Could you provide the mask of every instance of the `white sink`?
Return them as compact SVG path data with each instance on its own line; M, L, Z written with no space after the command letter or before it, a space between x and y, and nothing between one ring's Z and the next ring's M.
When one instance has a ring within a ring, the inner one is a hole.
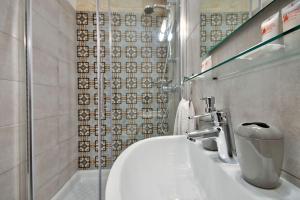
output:
M168 136L148 139L138 142L131 146L122 153L116 161L111 170L108 180L106 190L106 200L300 200L300 189L288 182L282 179L281 184L277 189L269 190L260 189L250 185L241 178L240 168L238 164L225 164L220 161L216 152L209 152L202 149L201 142L193 143L187 140L185 136Z

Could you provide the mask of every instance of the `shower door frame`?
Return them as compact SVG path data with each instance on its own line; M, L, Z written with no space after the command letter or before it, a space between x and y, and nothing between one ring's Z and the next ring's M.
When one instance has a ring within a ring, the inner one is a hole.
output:
M26 142L27 147L26 152L27 159L26 166L26 200L36 200L35 195L35 179L34 172L35 168L34 159L34 134L33 129L34 125L33 114L33 101L34 103L33 94L33 59L32 36L32 0L25 0L24 8L25 12L24 41L24 45L26 65L25 64L26 76ZM101 200L101 169L101 154L102 156L101 147L101 118L99 118L98 123L99 130L98 137L98 143L99 147L98 156L98 171L99 175L98 182L98 199ZM94 0L96 3L96 24L97 28L96 31L97 43L96 47L97 55L100 55L100 23L99 19L100 7L100 0ZM99 100L103 93L103 86L102 82L103 78L101 74L100 57L101 56L97 56L97 62L96 66L98 71L97 77L99 81L98 82L98 86ZM101 103L98 103L99 116L102 116L103 107Z
M98 199L101 200L102 192L102 171L101 173L102 168L101 164L102 150L101 142L102 128L102 116L104 111L102 102L100 100L102 99L103 95L103 75L101 74L100 57L100 48L101 44L100 39L100 19L99 21L100 13L100 0L95 0L96 2L96 32L97 42L96 49L97 53L96 64L97 69L98 89L98 115L99 113L98 122Z
M26 187L27 191L26 192L27 200L34 200L35 188L35 180L33 175L34 171L34 149L33 126L33 94L32 90L33 86L33 70L32 35L32 0L25 0L25 24L24 29L25 27L24 36L25 51L26 69L26 129L27 149L26 156L27 154L26 179Z

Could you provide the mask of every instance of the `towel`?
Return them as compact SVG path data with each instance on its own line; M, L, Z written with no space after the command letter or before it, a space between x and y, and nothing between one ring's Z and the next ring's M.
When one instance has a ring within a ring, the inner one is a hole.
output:
M193 119L188 119L189 116L194 116L195 114L193 103L188 101L183 98L182 98L178 106L178 108L176 114L174 126L174 135L180 135L185 134L188 132L195 130L195 125L196 127L195 120Z

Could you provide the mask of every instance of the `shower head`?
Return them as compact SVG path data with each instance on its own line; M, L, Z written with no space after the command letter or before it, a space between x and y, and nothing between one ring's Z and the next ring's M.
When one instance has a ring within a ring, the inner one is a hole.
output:
M154 6L148 5L146 6L145 6L144 10L145 14L152 14L154 11Z
M146 5L144 9L145 14L152 14L156 8L165 9L165 10L169 10L167 6L168 5L153 4L155 5Z

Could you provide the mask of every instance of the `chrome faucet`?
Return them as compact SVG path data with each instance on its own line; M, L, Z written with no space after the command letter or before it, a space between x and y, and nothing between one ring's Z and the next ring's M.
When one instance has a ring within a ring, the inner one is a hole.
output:
M217 143L219 156L222 161L228 163L235 163L234 155L235 156L236 155L234 146L235 147L232 133L231 132L229 112L219 111L215 109L214 105L214 100L213 96L208 98L204 98L204 101L205 100L209 99L209 102L213 102L213 104L209 104L207 102L207 106L206 110L210 112L205 114L192 117L189 119L196 118L201 118L209 116L211 117L211 122L213 122L214 126L210 129L198 130L191 132L187 133L187 139L192 140L190 141L195 141L198 139L207 138L211 138L215 139L216 143Z
M213 127L215 128L209 129L199 130L193 131L189 133L188 134L187 139L191 140L191 141L195 142L197 138L217 138L219 135L220 130L221 129Z
M215 97L206 97L201 99L202 100L204 100L206 104L205 110L205 114L198 115L192 116L187 117L190 119L198 119L202 121L212 121L211 114L212 112L216 111L215 104Z

